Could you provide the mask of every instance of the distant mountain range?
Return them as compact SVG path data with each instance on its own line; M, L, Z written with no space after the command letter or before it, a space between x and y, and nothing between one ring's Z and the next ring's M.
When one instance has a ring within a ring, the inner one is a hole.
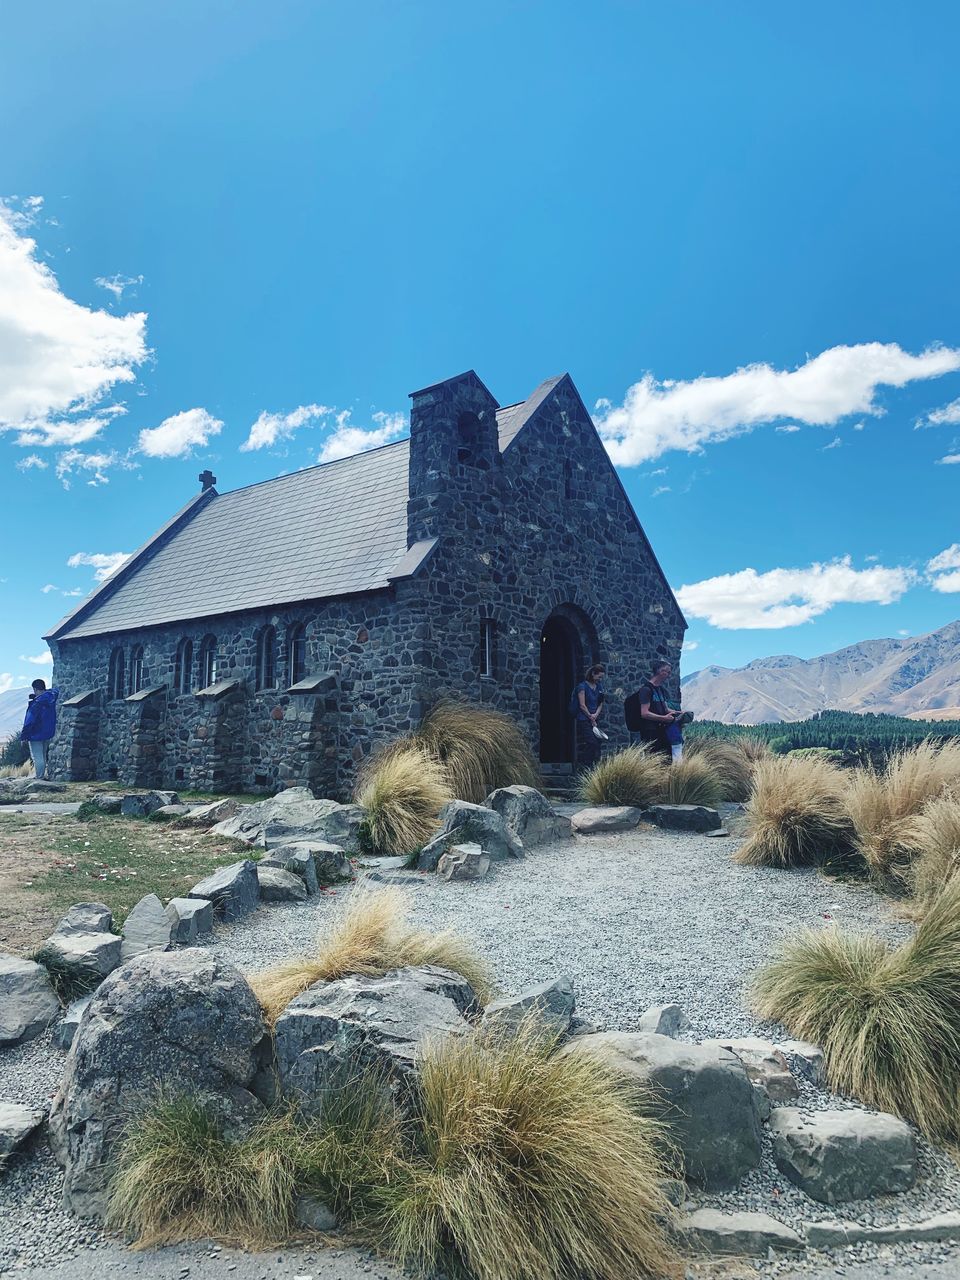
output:
M14 734L19 732L22 727L29 694L29 688L19 688L0 693L0 744Z
M787 654L758 659L737 670L713 665L683 677L683 705L699 718L744 724L800 720L824 709L884 713L933 719L937 711L952 712L942 718L956 718L960 707L960 620L926 635L904 639L868 640L807 661Z

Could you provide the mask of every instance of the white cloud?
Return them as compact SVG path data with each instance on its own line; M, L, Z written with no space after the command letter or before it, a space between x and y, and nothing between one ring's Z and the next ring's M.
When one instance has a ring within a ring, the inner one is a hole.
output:
M650 496L656 497L672 491L671 486L666 485L662 485L655 488Z
M692 640L685 640L682 645L682 652L692 652L699 648L699 641L690 639Z
M836 436L826 445L822 447L822 451L830 450L841 447L843 442L841 436Z
M53 271L38 258L36 242L24 233L41 205L36 202L25 209L0 203L0 429L43 434L75 413L87 413L118 386L135 381L135 370L149 355L145 339L145 313L114 315L82 305L63 295Z
M43 594L48 594L55 591L59 589L56 585L51 583L47 583L40 589Z
M0 673L0 694L4 693L13 688L17 688L22 687L26 690L28 683L25 678L21 676L16 678L9 673Z
M32 454L25 457L16 463L17 470L26 471L34 468L39 469L47 469L48 463L38 455Z
M860 570L853 568L850 557L845 556L828 563L815 563L806 568L791 569L779 568L762 573L750 568L681 587L676 594L681 607L689 616L706 619L710 624L723 629L776 629L805 623L822 614L838 603L868 603L889 604L900 598L917 577L909 568L887 568L879 565Z
M954 453L952 454L948 454L937 460L937 465L955 465L960 464L960 453Z
M124 406L113 406L109 409L97 411L88 417L69 419L36 421L17 435L16 444L23 446L46 447L87 443L102 434L112 418L125 411Z
M138 444L141 451L148 456L162 458L183 457L189 454L194 447L206 446L210 438L219 434L223 427L223 422L215 418L203 408L195 408L172 415L155 428L140 430Z
M901 637L909 637L910 633L908 629L898 629L897 635Z
M20 655L20 661L38 665L47 665L53 663L53 657L49 650L45 650L40 654L33 656Z
M777 426L775 429L778 433L789 434L797 433L801 431L801 427L795 424L785 424L787 425Z
M406 429L407 423L403 414L379 412L372 414L373 420L379 424L376 428L367 429L350 425L351 411L343 410L337 414L337 427L325 442L318 456L319 463L328 462L385 445L400 437Z
M925 419L919 419L915 425L919 428L947 424L955 424L960 423L960 397L944 406L927 414Z
M291 438L297 429L335 412L332 408L317 404L313 404L299 407L288 414L262 412L252 426L247 439L240 447L243 452L272 446L279 441Z
M743 367L726 376L701 377L687 382L658 381L649 373L628 389L622 405L614 407L598 403L597 425L613 461L620 466L638 465L673 449L699 453L707 443L722 441L785 417L807 425L833 426L850 414L880 415L885 411L875 400L880 386L900 387L916 380L934 378L960 369L960 349L932 347L914 356L895 344L872 343L832 347L793 370L778 370L765 363Z
M77 449L70 449L58 456L55 471L64 488L69 490L75 473L92 472L86 483L94 487L109 484L107 472L110 468L135 469L137 464L115 450L95 453L87 453Z
M93 553L80 552L72 554L66 564L71 567L91 566L95 571L95 577L98 582L103 582L109 577L130 558L130 553Z
M118 301L126 289L143 283L143 276L139 275L135 277L126 276L118 273L110 277L95 277L95 284L100 287L112 293Z
M960 569L953 572L942 574L931 580L931 585L934 590L941 593L947 593L960 592Z
M960 569L960 543L953 543L928 561L926 567L929 573L941 572L945 570Z

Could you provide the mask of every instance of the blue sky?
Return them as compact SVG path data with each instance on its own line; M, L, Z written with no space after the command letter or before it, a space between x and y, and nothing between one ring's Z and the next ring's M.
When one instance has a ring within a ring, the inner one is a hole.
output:
M0 48L0 188L9 198L0 221L0 483L4 509L0 587L0 689L47 672L41 634L192 494L207 465L229 489L403 433L409 390L473 366L503 404L525 397L542 378L569 369L591 409L691 624L684 670L783 652L811 655L871 636L923 633L960 616L960 254L960 86L954 68L960 13L952 3L776 6L759 3L327 3L172 0L161 6L51 1L40 19L26 5L5 10Z

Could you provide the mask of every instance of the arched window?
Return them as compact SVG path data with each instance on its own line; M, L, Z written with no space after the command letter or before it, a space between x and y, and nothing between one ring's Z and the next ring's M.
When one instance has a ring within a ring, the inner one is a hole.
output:
M258 690L273 688L276 683L276 654L277 646L276 629L269 624L261 630L257 643L256 666L256 686Z
M463 411L457 419L457 462L466 463L470 460L476 448L481 428L479 417L471 411Z
M132 650L130 662L129 690L131 695L140 691L144 686L144 651L142 645L137 645Z
M192 686L193 645L191 639L183 639L178 645L175 656L173 682L173 691L175 695L190 693Z
M108 680L108 699L115 700L123 698L125 694L125 674L124 651L120 646L112 650L109 661Z
M306 675L306 632L303 625L294 625L289 630L287 640L288 668L288 684L292 685L304 679Z
M201 689L207 688L216 683L218 676L218 665L216 649L217 642L215 636L207 634L201 642L199 654L199 681Z

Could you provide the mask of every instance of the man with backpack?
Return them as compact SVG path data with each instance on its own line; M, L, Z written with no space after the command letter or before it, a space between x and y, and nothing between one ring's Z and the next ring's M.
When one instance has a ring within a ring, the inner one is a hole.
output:
M56 728L56 704L59 693L59 688L47 689L43 679L35 679L33 683L20 739L28 745L38 779L43 779L45 773L49 744L54 736Z
M672 673L672 664L659 660L654 666L648 679L643 681L639 689L625 700L624 709L626 725L631 732L631 745L644 745L650 750L665 754L673 758L672 744L667 733L679 715L668 707L662 688Z

